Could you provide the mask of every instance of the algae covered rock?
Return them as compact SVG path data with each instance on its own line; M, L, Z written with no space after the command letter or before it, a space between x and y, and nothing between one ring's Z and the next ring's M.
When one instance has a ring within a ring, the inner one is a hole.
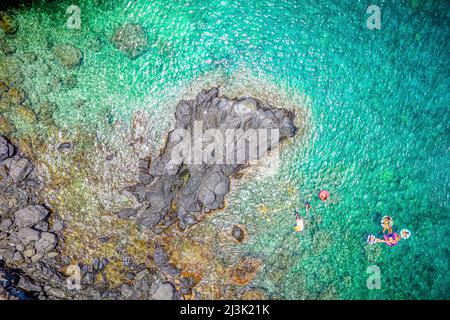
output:
M18 117L20 118L20 120L28 124L32 124L36 122L37 118L37 117L33 110L29 107L25 105L21 105L16 109Z
M145 30L140 26L135 24L127 23L117 29L113 37L112 36L112 41L116 47L131 59L135 59L140 55L147 50L148 46L148 39Z
M0 134L8 135L16 131L14 124L9 121L9 119L4 116L0 115Z
M11 87L8 92L7 91L6 97L10 102L16 105L22 104L25 100L26 97L24 92L20 88L12 87Z
M5 55L9 55L14 53L16 50L15 46L9 44L4 36L0 35L0 51L2 51Z
M0 82L3 82L7 84L12 83L17 83L22 81L22 75L20 65L20 61L14 57L10 56L7 56L7 57L0 59Z
M0 28L4 30L5 33L9 34L13 34L17 32L19 26L17 22L12 16L7 13L3 11L0 11Z
M54 46L52 50L55 56L59 61L60 63L69 68L72 68L77 66L81 64L83 56L81 50L72 45L68 44L58 44Z

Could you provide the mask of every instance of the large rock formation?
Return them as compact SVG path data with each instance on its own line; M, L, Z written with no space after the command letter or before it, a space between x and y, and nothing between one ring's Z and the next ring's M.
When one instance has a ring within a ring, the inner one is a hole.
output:
M164 228L178 221L179 225L183 229L196 223L203 214L223 207L225 195L229 192L230 176L235 175L247 165L249 161L262 159L270 149L276 147L281 140L294 136L296 128L293 122L293 113L273 107L251 98L238 99L234 100L219 96L219 90L215 88L202 92L193 100L181 101L176 108L176 116L175 129L169 133L166 145L161 154L148 164L139 164L141 184L130 187L129 191L144 205L138 210L120 214L127 217L137 213L137 222L159 232ZM252 147L250 141L257 136L256 149Z

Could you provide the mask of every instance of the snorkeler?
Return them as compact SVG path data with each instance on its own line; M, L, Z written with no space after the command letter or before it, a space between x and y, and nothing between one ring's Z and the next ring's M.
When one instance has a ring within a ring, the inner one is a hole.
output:
M295 214L296 221L294 229L294 231L299 232L303 231L304 230L304 226L303 217L302 219L296 210L294 210L294 214Z
M312 207L310 203L308 201L304 201L305 208L307 216L308 214L309 216L310 211Z

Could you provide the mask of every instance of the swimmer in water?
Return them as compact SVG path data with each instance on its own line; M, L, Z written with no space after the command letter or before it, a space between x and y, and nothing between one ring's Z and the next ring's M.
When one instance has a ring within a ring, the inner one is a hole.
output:
M296 210L294 210L294 212L296 219L296 223L294 229L296 232L300 232L304 230L304 223L302 218L301 218Z
M381 232L385 233L387 230L389 234L392 234L392 228L394 223L393 219L389 216L384 216L381 221L381 226L383 227L383 231Z
M311 208L312 208L309 202L308 201L304 201L305 208L307 216L308 215L309 215Z

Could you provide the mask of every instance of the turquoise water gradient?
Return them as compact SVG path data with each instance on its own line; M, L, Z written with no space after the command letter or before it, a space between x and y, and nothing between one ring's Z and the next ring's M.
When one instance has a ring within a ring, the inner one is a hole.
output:
M249 181L233 196L236 201L228 210L218 213L211 222L217 227L235 222L245 223L249 227L250 241L242 248L234 248L236 256L250 254L263 259L264 266L252 286L266 290L269 297L288 299L316 298L361 299L450 299L449 255L450 205L450 157L450 60L450 4L446 1L353 1L347 0L191 1L91 1L78 1L82 12L82 31L68 32L64 25L67 2L52 5L44 2L18 11L22 28L17 37L18 51L34 50L44 57L49 54L44 43L48 38L75 44L83 50L86 59L77 74L80 85L70 92L50 93L48 98L58 102L60 122L70 127L73 123L95 121L107 112L125 113L144 104L146 95L157 101L147 107L152 110L161 110L158 100L197 77L220 68L228 73L238 72L242 66L271 78L280 88L309 97L313 125L307 142L286 150L280 174L265 181ZM113 30L125 22L141 23L147 31L152 48L146 53L132 62L109 43ZM382 245L368 246L365 241L367 233L380 233L380 218L387 213L393 217L396 227L411 229L412 237L393 248ZM314 210L303 235L293 234L292 206L297 206L303 214L302 199L310 199ZM380 5L382 12L382 30L366 29L366 8L372 4ZM369 290L366 285L369 265L377 265L381 271L381 290ZM281 208L268 224L256 210L260 204ZM316 194L323 188L331 191L331 200L327 205L319 202ZM81 95L91 102L85 109L74 109L70 105ZM98 37L103 44L100 52L93 52L89 46ZM27 89L39 95L39 87L30 82ZM298 190L292 195L285 189L286 184Z

